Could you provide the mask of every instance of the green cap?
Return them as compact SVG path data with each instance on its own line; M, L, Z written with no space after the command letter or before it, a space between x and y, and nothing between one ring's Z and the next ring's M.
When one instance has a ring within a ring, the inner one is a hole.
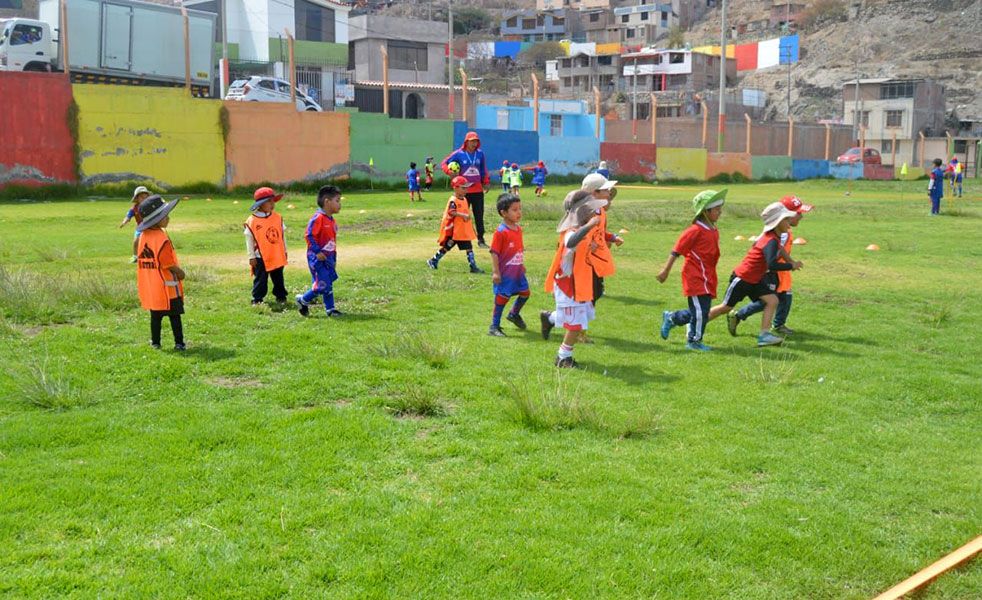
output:
M699 193L693 198L692 203L695 216L698 217L704 210L722 205L727 194L728 189L723 189L719 191L711 190L705 190Z

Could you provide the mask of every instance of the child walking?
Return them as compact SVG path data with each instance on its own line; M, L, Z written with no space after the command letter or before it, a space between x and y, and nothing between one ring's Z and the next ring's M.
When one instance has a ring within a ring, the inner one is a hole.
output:
M532 182L535 187L535 194L538 198L543 195L546 177L548 173L543 161L540 160L532 170Z
M137 227L141 223L142 219L138 212L138 208L141 202L150 196L149 190L144 186L137 186L134 190L132 198L132 203L130 208L127 212L123 221L119 224L118 228L125 226L131 219L135 219ZM130 263L137 263L137 248L140 232L137 228L134 233Z
M311 289L295 298L299 313L305 317L309 315L309 306L317 295L321 295L327 317L338 317L344 314L336 308L332 284L339 278L336 271L337 253L336 245L337 225L333 215L341 211L341 190L333 185L325 185L319 189L317 200L318 209L309 221L305 234L307 245L307 261L312 279Z
M418 201L423 201L423 199L420 188L420 178L416 162L410 162L410 167L406 174L406 178L408 185L410 200L411 203L418 197Z
M171 325L176 351L186 350L181 316L184 312L182 281L186 278L180 266L172 243L165 230L169 222L169 215L180 200L166 202L158 195L152 195L143 200L137 208L141 219L137 229L140 235L138 240L137 283L139 297L143 308L150 311L151 346L156 349L161 348L161 329L163 317L168 317Z
M426 191L430 191L434 180L433 173L434 175L434 166L433 162L434 158L431 156L425 159L424 168L425 178L424 183L424 187Z
M498 197L496 208L503 221L494 233L490 250L491 254L493 290L495 298L491 325L487 334L503 338L505 334L501 328L501 320L504 309L511 297L515 296L516 300L506 318L520 329L525 330L527 326L520 313L530 296L530 291L523 260L524 250L522 229L519 224L521 217L521 203L519 197L509 194L502 194Z
M722 213L727 189L718 191L708 189L699 193L691 200L695 217L689 227L685 229L678 239L664 266L655 278L662 284L666 281L677 258L681 255L685 259L682 271L682 291L688 302L688 309L673 311L664 311L660 333L663 340L667 339L671 328L688 324L687 349L697 351L708 351L712 349L702 342L709 317L711 302L717 295L717 277L716 268L720 254L719 243L719 232L716 224Z
M499 171L503 193L509 193L511 188L510 179L510 164L508 160L504 160L501 167Z
M510 193L517 196L520 196L520 192L522 185L522 173L517 163L512 163L508 174L510 186Z
M936 157L933 161L934 168L930 173L928 189L928 193L931 203L931 215L936 215L940 214L940 204L944 194L944 171L942 168L942 160Z
M432 269L437 270L440 259L455 246L466 253L471 273L480 274L485 272L477 266L473 250L473 240L477 239L471 219L469 204L466 195L470 183L464 176L457 176L452 179L453 194L449 199L441 223L438 241L440 247L434 256L427 261L427 265Z
M791 271L777 271L777 285L776 292L778 303L773 322L773 331L782 336L792 335L795 331L786 326L792 303L792 280ZM792 228L797 226L805 213L812 210L813 206L802 202L798 197L793 195L783 197L780 202L786 208L796 214L790 219L788 233L780 235L780 244L779 261L785 263L792 263L791 254L794 238ZM764 304L759 300L750 303L738 310L727 314L727 324L729 333L735 337L739 323L764 309Z
M283 194L277 194L270 187L261 187L254 191L254 202L250 209L251 213L244 224L247 254L253 278L252 295L252 305L262 304L268 291L269 279L273 281L273 294L277 302L282 304L286 302L288 294L284 281L284 270L287 263L287 250L285 242L285 233L286 227L280 214L275 211L275 204L282 199Z

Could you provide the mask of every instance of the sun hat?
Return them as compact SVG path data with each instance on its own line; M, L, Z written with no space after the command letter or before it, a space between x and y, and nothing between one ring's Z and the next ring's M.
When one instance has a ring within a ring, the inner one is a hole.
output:
M160 195L155 194L147 198L140 203L137 209L141 217L142 221L136 228L137 232L142 232L154 226L166 217L167 217L180 200L176 199L170 202L165 202Z
M692 200L693 210L697 218L703 211L723 205L728 191L726 188L719 191L713 190L705 190L698 193Z
M768 205L762 212L760 216L764 222L764 226L762 234L772 230L784 219L796 216L796 212L789 210L780 202L775 202Z
M598 173L591 173L582 180L581 186L581 190L589 192L601 191L611 189L617 184L617 180L610 180Z
M603 161L603 160L599 162L598 168L601 169L606 169L607 167L607 161Z
M470 182L464 177L458 175L451 180L451 188L462 187L466 187L470 185Z
M780 203L787 209L799 214L809 212L815 207L811 205L803 203L797 196L793 195L781 197Z
M556 228L558 233L574 227L578 227L586 223L589 219L591 215L608 204L607 199L602 199L594 198L591 193L584 190L580 190L570 193L567 197L569 204L565 214Z
M260 187L254 191L254 202L249 211L255 211L266 201L271 200L275 203L280 201L284 194L276 194L272 188L266 187Z
M141 193L145 193L149 195L151 193L149 189L145 186L140 185L136 187L133 192L132 199L135 200L137 196L141 194Z

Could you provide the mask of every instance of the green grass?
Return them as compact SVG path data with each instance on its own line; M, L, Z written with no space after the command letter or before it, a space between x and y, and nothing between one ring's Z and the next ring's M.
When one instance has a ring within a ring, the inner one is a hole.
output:
M806 267L795 275L795 302L789 325L798 331L782 348L755 349L751 321L732 339L722 321L709 324L710 354L688 353L678 329L666 343L656 335L662 310L683 307L677 267L666 285L654 278L689 216L694 186L654 186L620 191L609 216L612 229L628 229L590 334L597 343L576 348L581 371L557 373L551 364L559 342L506 325L505 339L486 336L492 305L489 276L470 276L462 253L452 252L433 273L423 263L433 253L443 193L410 207L403 193L346 193L340 222L338 301L343 319L249 306L250 282L241 233L248 197L190 198L173 212L170 233L188 275L185 354L149 348L148 317L136 300L129 229L116 230L128 198L0 203L0 561L0 595L19 598L84 597L698 598L870 598L982 532L981 376L976 350L982 343L982 197L975 189L931 219L923 183L817 182L731 185L721 225L720 279L724 282L749 245L733 238L758 234L762 205L792 191L816 206L795 232L809 242L793 250ZM542 290L565 186L555 186L547 198L525 202L526 261L533 289L526 320L553 303ZM300 236L314 206L310 195L290 195L282 201L291 251L286 283L293 294L309 285ZM977 561L928 587L926 598L982 598L982 561Z

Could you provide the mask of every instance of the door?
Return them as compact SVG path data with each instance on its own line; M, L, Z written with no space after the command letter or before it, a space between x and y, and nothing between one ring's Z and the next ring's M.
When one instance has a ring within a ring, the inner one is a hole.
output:
M102 67L119 70L131 70L131 45L132 7L113 4L104 4L103 18Z

